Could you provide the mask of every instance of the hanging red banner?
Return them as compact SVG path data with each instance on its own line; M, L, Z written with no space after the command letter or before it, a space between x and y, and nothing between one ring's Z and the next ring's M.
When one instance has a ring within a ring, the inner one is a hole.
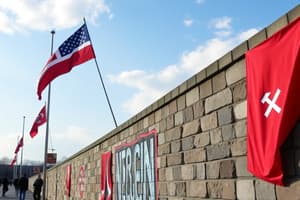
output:
M102 154L101 169L101 186L100 184L101 193L100 200L111 200L112 198L112 186L111 165L112 167L111 158L111 151L107 152Z
M66 194L69 198L70 197L71 185L71 164L69 164L68 166L67 164L66 171Z

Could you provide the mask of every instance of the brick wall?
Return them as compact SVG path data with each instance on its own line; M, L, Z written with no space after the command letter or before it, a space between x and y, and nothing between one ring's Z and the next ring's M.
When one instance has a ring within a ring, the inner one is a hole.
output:
M300 15L300 5L292 10L258 33L226 54L222 57L168 93L163 97L129 120L105 136L74 155L63 163L49 170L47 175L48 179L47 196L49 200L71 199L75 200L79 199L98 200L100 193L100 168L101 154L107 151L112 151L114 156L115 147L125 142L130 142L136 139L138 135L153 129L157 130L158 147L157 152L158 182L157 187L158 199L165 200L170 199L174 200L213 199L300 199L300 126L297 126L282 148L284 170L285 170L287 186L283 187L276 186L257 179L247 172L246 130L247 120L246 72L244 55L247 50L252 48L292 21ZM72 164L71 189L71 197L65 196L65 186L66 168L68 164ZM83 166L85 170L85 182L83 198L79 196L79 169ZM112 169L116 166L113 158ZM115 178L114 169L113 174L113 185Z

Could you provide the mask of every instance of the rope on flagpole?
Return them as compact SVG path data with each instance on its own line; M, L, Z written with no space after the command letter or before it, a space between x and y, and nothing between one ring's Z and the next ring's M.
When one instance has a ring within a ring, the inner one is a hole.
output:
M105 87L103 79L101 74L100 69L98 65L97 59L96 58L96 54L94 59L96 66L100 80L105 94L108 105L109 105L110 111L112 115L116 128L118 127L113 111L108 95ZM87 26L85 18L83 18L84 24ZM92 41L90 36L90 41L92 46L93 46ZM87 30L88 32L88 29Z

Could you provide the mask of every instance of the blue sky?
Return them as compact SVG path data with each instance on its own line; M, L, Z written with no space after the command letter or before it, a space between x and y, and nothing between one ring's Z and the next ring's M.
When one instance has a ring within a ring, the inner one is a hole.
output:
M25 115L25 134L24 159L35 160L43 160L44 146L45 125L39 129L39 135L32 140L29 136L29 131L34 120L47 98L47 90L44 91L42 101L37 101L36 86L41 70L50 56L51 30L55 28L56 32L54 38L54 50L78 28L83 22L82 17L86 18L93 45L106 87L118 124L121 124L176 86L214 61L261 29L267 26L298 4L296 0L275 1L267 0L262 1L256 0L239 1L235 0L218 1L214 0L179 0L175 1L167 0L162 1L138 0L123 1L109 0L42 0L0 0L0 90L1 94L0 115L0 159L5 156L11 159L17 142L17 138L22 132L22 120ZM52 82L50 120L50 137L49 148L55 148L59 160L75 153L81 149L114 129L114 125L95 66L95 62L92 60L73 69L71 73L61 76Z

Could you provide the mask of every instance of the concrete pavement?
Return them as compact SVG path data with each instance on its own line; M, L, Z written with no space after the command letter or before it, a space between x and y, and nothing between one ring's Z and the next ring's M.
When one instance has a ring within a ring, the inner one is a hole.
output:
M9 186L9 190L6 192L5 197L2 197L2 187L0 187L0 200L17 200L16 194L15 191L13 184L12 186ZM24 199L29 200L33 200L33 194L31 192L27 191L26 194L26 198Z

